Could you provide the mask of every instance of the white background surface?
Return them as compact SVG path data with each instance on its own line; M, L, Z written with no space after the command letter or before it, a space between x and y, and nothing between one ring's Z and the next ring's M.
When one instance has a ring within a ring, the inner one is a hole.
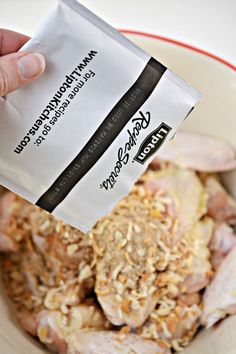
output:
M230 62L236 65L236 0L147 0L143 1L137 0L81 0L81 2L109 22L109 23L118 28L135 29L165 36L182 41L213 53ZM0 27L14 29L31 35L54 2L54 0L0 0Z

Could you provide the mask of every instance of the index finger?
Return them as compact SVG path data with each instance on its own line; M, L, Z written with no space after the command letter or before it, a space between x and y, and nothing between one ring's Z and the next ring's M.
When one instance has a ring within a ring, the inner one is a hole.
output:
M0 56L9 54L11 53L16 52L31 38L27 36L13 31L2 29L0 29Z

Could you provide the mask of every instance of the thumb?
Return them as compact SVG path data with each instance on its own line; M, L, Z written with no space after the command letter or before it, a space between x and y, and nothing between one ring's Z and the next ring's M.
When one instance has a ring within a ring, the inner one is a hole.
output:
M24 52L17 52L19 53L14 53L0 57L0 96L3 96L18 88L23 85L27 84L36 79L42 74L45 68L45 62L44 57L40 54L36 53Z

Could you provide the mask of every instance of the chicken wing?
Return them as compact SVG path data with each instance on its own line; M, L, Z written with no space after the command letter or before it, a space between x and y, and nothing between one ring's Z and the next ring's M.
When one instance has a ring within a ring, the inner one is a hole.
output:
M212 326L217 322L228 314L236 314L236 247L234 247L229 254L225 257L220 266L212 281L206 290L203 299L204 306L202 318L202 324L208 328Z
M158 287L155 283L157 278L158 271L162 272L166 269L169 263L172 224L169 205L171 200L164 196L154 197L151 192L145 189L142 185L137 185L130 194L130 195L121 201L112 211L108 216L99 221L90 236L93 241L94 251L97 255L96 274L96 285L95 290L99 301L106 315L111 322L116 325L128 324L133 327L141 325L146 319L155 306L157 300L155 293Z
M93 253L89 238L77 230L63 223L37 207L12 194L8 194L6 198L11 198L12 207L8 213L8 222L7 235L12 238L19 234L18 252L3 254L3 277L9 296L18 304L29 310L33 309L44 308L51 310L59 310L66 311L67 306L77 305L82 302L87 294L90 293L94 286Z
M68 340L68 336L73 333L77 334L84 330L109 330L111 327L102 312L94 303L92 299L91 299L78 306L72 306L66 315L59 311L54 311L40 310L40 312L23 310L19 312L18 317L23 328L30 334L36 337L52 351L59 354L67 354Z
M172 216L175 220L174 240L177 242L187 233L191 231L197 221L206 213L207 201L208 196L204 188L195 172L176 167L171 165L160 172L153 172L151 171L144 175L145 188L152 190L154 192L163 191L169 196L172 206Z
M208 246L209 243L212 236L214 224L211 218L205 217L204 219L196 223L196 224L192 231L187 236L189 244L189 250L191 250L188 257L183 260L186 272L187 273L181 285L182 289L186 288L186 293L194 293L202 289L207 286L210 280L211 274L210 252Z
M209 248L211 252L211 263L214 270L217 270L225 257L236 245L236 235L231 227L227 224L223 222L216 225L214 231L213 236L210 243Z
M219 222L224 222L228 223L232 225L236 225L236 202L227 192L223 187L217 178L213 176L209 176L205 181L205 186L207 191L209 195L208 206L208 214L214 219Z
M166 160L178 165L183 168L190 168L198 171L207 172L217 172L231 170L236 168L236 153L235 148L228 143L215 137L200 134L185 132L179 132L172 141L167 142L158 152L156 156L160 159Z
M37 319L37 335L42 343L43 343L50 349L57 353L62 354L68 354L67 348L70 341L69 336L74 334L75 335L79 334L82 330L106 330L110 328L109 324L102 312L102 311L98 309L96 305L92 304L88 305L86 304L82 304L71 308L66 315L58 311L42 311L38 314Z
M165 296L161 299L159 301L155 310L151 314L147 322L141 327L139 332L143 338L156 340L163 343L165 346L173 349L179 351L188 345L199 327L201 314L202 312L199 304L200 302L200 295L196 293L192 294L184 295L178 299L174 300Z
M170 354L170 351L168 349L164 348L156 342L150 340L146 340L135 334L128 334L122 336L116 332L106 331L97 332L93 331L89 332L82 332L74 333L69 336L69 341L68 352L71 354L138 354Z
M206 205L207 197L203 187L195 173L191 171L186 171L172 166L160 172L149 171L140 179L139 183L133 190L128 197L121 201L108 216L99 221L91 234L94 246L94 251L97 255L96 278L96 285L95 290L99 301L109 320L115 325L129 324L132 328L142 325L154 308L158 300L159 294L158 289L163 286L169 287L176 297L178 292L178 287L188 286L190 291L194 292L207 284L210 267L207 248L211 231L211 223L210 219L195 226L199 219L206 211ZM197 252L204 251L200 260ZM192 237L186 235L193 233ZM206 236L202 235L206 230Z

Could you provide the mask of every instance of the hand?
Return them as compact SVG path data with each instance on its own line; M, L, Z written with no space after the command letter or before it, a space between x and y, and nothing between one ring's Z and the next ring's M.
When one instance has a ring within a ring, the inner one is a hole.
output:
M45 62L44 58L41 54L28 52L17 52L30 38L24 35L14 32L8 30L0 29L0 96L3 96L12 91L36 79L44 72L45 66Z

